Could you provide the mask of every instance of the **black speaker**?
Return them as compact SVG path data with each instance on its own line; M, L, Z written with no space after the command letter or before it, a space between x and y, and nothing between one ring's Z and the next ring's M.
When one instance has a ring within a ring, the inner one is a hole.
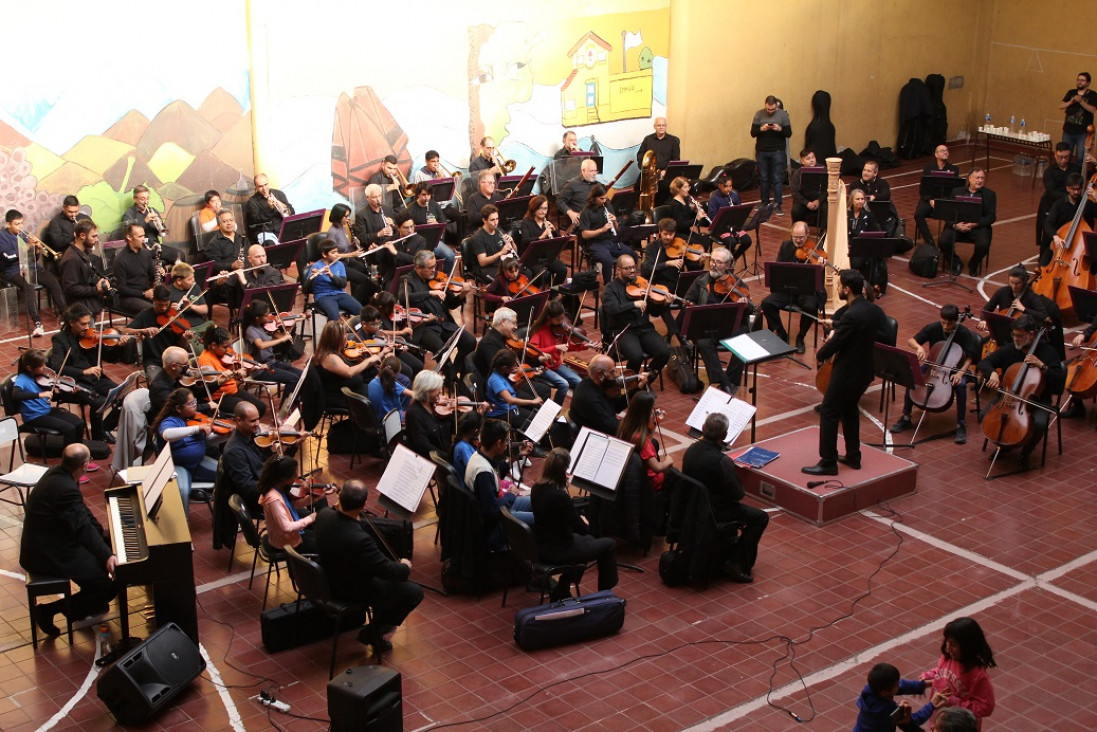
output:
M400 673L380 665L351 667L330 681L327 688L328 710L332 732L347 732L361 730L372 732L401 732L403 728L402 709L402 681Z
M199 652L197 645L174 623L169 623L120 658L104 672L97 684L97 694L121 724L139 724L151 718L163 708L205 669L206 665Z

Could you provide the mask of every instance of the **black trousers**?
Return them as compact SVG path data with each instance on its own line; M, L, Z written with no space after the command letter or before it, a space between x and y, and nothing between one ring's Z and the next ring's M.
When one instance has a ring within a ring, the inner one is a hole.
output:
M954 245L956 241L974 243L973 254L969 261L969 267L973 269L977 267L989 252L991 241L991 232L990 228L978 227L966 233L957 232L953 227L947 227L941 234L939 242L939 248L941 252L942 260L951 265L953 260Z
M769 523L769 515L763 510L750 506L739 504L736 508L725 516L720 516L721 520L728 520L742 523L743 527L730 560L738 565L742 570L749 573L757 561L758 546L762 536Z
M82 419L76 415L66 410L54 407L49 413L25 422L29 426L53 429L59 431L67 444L83 441L85 424Z
M630 329L617 338L615 350L619 353L609 354L613 357L618 356L626 361L628 368L635 372L639 371L646 355L649 359L649 369L657 375L669 360L669 348L666 338L658 333L652 326L648 325L639 329Z
M820 409L820 440L819 451L821 464L829 466L837 465L838 452L837 447L838 428L840 422L845 442L846 456L855 461L860 460L861 455L859 437L859 415L858 402L871 382L871 379L859 385L848 385L832 379L824 396Z
M439 325L424 325L415 330L414 342L438 358L443 347L452 335L449 331L445 331ZM476 346L476 339L468 330L464 330L460 335L457 346L457 357L455 361L448 363L443 367L443 371L452 378L456 378L456 374L463 373L465 361L468 354L472 353Z
M63 598L43 605L55 613L60 611L70 620L75 622L91 616L108 612L111 599L117 594L114 583L107 574L106 569L93 555L85 550L81 550L78 554L66 559L67 571L57 567L47 558L26 569L56 576L66 576L78 586L79 591L72 595L67 604Z
M245 401L250 403L256 407L260 417L264 416L268 408L267 403L255 395L245 391L242 388L234 394L225 394L220 399L220 414L224 416L232 416L235 408L240 402Z
M618 583L618 570L616 556L616 541L610 537L598 538L582 534L574 534L571 546L566 548L542 547L539 558L542 562L555 565L580 564L596 561L598 569L598 590L613 589Z
M927 200L919 200L915 208L914 217L918 232L926 243L934 244L935 242L927 220L933 214L933 209Z
M761 306L768 328L786 340L788 335L781 319L781 308L787 307L793 303L806 313L816 314L818 310L818 298L813 295L804 295L796 296L779 292L772 293L763 299ZM810 330L813 320L801 313L797 340L803 340L806 334Z
M406 581L393 581L374 577L370 579L365 588L368 602L373 610L373 625L380 630L386 626L400 626L407 617L423 600L423 590L419 585Z

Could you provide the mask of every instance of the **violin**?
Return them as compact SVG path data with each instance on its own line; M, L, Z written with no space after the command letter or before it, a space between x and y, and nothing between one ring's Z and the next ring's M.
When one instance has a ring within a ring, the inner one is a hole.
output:
M603 383L603 389L607 396L614 398L620 395L622 389L628 389L631 384L636 384L647 372L635 373L628 369L617 367L615 375Z
M294 444L300 439L308 435L291 428L282 427L276 431L272 429L266 428L261 429L255 436L254 441L256 445L262 448L269 448L278 443L289 445Z
M439 417L448 417L453 415L455 411L462 414L472 411L478 407L478 403L466 398L461 398L455 399L451 397L442 396L434 402L433 407L434 413Z
M525 274L520 274L518 278L508 282L507 289L510 295L514 296L525 295L534 295L540 293L541 289L531 283L530 279Z
M63 393L78 393L90 395L94 393L89 389L78 384L73 376L58 376L52 369L45 367L43 373L35 378L36 383L44 388L53 389Z
M180 385L188 388L200 382L204 382L208 385L218 384L221 371L210 367L195 368L191 367L187 373L180 376L179 381Z
M383 340L372 339L363 341L349 341L343 351L343 356L348 360L354 362L359 361L367 355L377 355L390 346L387 342Z
M413 326L428 320L431 316L425 313L419 308L410 308L406 310L402 305L395 305L391 319L393 323L405 322L406 321Z
M965 308L964 312L960 313L956 326L945 341L939 342L932 346L922 369L926 376L924 385L916 387L910 391L912 403L929 412L939 412L947 410L953 403L955 395L951 378L966 358L962 347L954 342L960 325L965 319L973 317L969 308Z
M665 287L659 286L649 287L648 280L642 277L637 277L633 283L626 285L626 293L629 298L633 300L641 300L648 299L652 302L658 303L662 303L666 302L666 295L667 291Z
M277 314L274 319L267 323L265 323L263 327L265 331L273 333L280 329L288 330L294 327L295 323L306 318L305 314L294 314L286 312L282 312Z
M213 434L226 435L232 432L235 427L234 423L224 420L218 419L202 413L198 413L192 418L187 420L187 426L198 426L211 425Z
M464 278L457 275L448 276L439 271L432 279L427 282L430 289L434 291L441 291L448 290L448 292L459 294L465 292L467 288L476 288L473 284Z
M698 263L710 256L701 243L689 243L684 239L680 237L676 237L672 242L664 247L664 250L668 259L677 259L681 258L691 262Z
M593 340L587 336L586 331L582 328L573 326L566 318L561 324L551 326L551 332L555 337L563 339L565 343L581 348L589 348L597 350L601 349L601 342Z
M237 354L232 348L228 348L225 354L222 358L222 363L229 367L240 367L247 371L260 369L271 371L271 367L256 360L250 356Z
M713 289L716 294L724 297L724 299L734 302L745 301L753 307L754 305L750 299L748 284L733 274L727 273L713 283Z
M662 420L667 416L664 410L656 408L653 412L650 420L649 421L648 428L649 432L653 432L660 425Z
M338 492L338 488L336 484L332 483L320 483L312 482L310 479L296 481L290 485L288 491L291 497L296 499L300 499L306 496L321 497Z
M82 348L90 350L98 347L102 341L102 345L107 347L121 345L127 343L131 336L121 334L117 329L109 328L99 329L90 327L79 337L79 343Z
M168 312L158 315L156 319L157 323L161 328L168 327L178 336L182 336L191 329L191 325L187 319L179 315L179 310L177 304L173 304Z
M531 379L543 373L544 369L540 367L535 367L524 364L521 365L508 377L511 382L517 384L527 379Z
M526 357L537 360L550 355L536 346L519 339L506 339L505 343L507 347L515 351L520 354L524 352Z
M1001 381L1002 385L1009 384L1008 388L1002 390L1000 398L988 411L982 422L983 435L990 441L1002 447L1013 447L1025 444L1031 437L1035 426L1028 403L1044 389L1043 370L1022 361L1011 365L1006 371ZM1040 329L1025 355L1034 354L1046 330Z

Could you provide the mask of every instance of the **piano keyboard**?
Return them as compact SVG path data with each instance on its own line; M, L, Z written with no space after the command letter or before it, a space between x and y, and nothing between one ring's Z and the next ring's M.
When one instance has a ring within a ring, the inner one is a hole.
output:
M108 510L115 553L120 564L143 559L148 556L148 547L141 519L139 504L134 494L123 494L108 496Z

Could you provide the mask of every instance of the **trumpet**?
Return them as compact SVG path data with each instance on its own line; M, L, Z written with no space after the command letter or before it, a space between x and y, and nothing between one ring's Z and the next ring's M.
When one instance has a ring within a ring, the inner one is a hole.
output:
M288 210L284 204L271 193L267 197L268 204L278 212L283 218L289 215Z
M150 205L146 210L146 216L150 214L153 216L151 222L154 226L161 237L165 236L168 231L159 213Z
M22 236L29 245L37 247L48 257L55 260L59 259L59 254L35 236L23 231Z
M504 172L510 174L516 167L516 162L512 159L503 159L497 149L492 152L492 162Z
M398 187L405 198L409 198L413 196L415 192L415 186L408 181L398 166L395 169L396 176L400 183Z

